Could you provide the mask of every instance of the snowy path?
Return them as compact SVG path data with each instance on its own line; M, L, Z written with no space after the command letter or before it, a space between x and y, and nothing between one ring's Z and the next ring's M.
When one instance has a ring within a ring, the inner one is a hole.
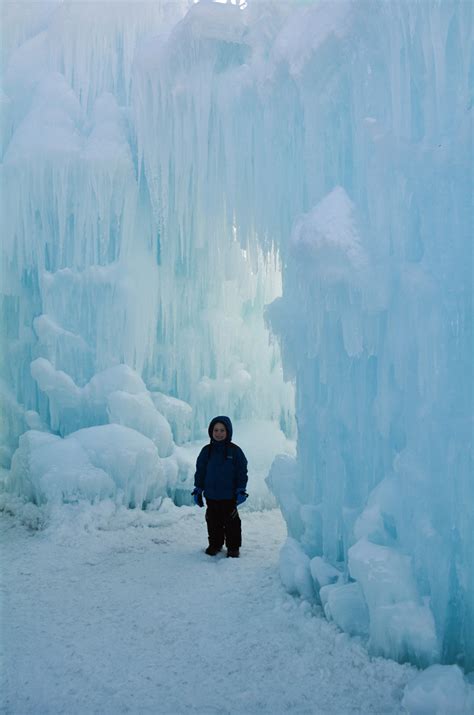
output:
M177 715L181 713L217 714L290 713L399 713L403 687L416 671L381 659L370 660L361 648L319 617L312 616L308 605L284 594L278 575L278 551L286 533L279 511L243 514L244 546L241 560L207 557L201 549L205 544L204 511L171 507L137 528L115 521L113 530L86 530L75 522L66 521L45 532L29 532L8 517L2 521L2 640L6 654L1 712L14 715L151 713Z

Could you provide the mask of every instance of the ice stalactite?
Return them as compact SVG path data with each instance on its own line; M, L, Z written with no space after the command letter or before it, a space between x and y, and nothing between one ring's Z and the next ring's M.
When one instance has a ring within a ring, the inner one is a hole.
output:
M224 409L226 405L237 403L237 415L259 414L258 405L264 405L268 415L281 422L291 432L291 389L281 383L281 373L276 367L277 354L265 347L266 335L259 328L264 305L281 291L276 252L263 252L252 228L241 224L253 209L238 211L235 202L244 202L249 190L244 178L240 186L231 185L235 147L227 144L240 120L223 101L228 83L227 71L240 67L250 49L241 41L246 29L244 14L236 7L225 7L222 15L211 5L193 7L186 17L167 38L157 38L143 45L137 55L132 95L139 171L151 207L153 250L161 267L171 267L171 273L160 282L160 309L163 313L159 348L154 357L154 371L165 384L176 384L177 393L205 412L210 401ZM247 365L252 365L252 375L248 374Z

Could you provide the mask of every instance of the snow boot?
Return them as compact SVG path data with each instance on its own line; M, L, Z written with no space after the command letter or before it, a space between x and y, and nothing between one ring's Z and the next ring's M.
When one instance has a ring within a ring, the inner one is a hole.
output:
M238 558L240 554L239 553L239 548L235 549L228 549L227 552L227 557L236 558Z
M218 547L212 546L211 545L206 548L205 553L210 556L214 556L221 551L222 547Z

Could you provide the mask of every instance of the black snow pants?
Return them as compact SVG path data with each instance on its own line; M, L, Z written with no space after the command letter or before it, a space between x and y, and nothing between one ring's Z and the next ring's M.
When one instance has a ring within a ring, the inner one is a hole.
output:
M210 546L220 548L225 544L228 549L233 550L240 548L241 544L241 521L237 509L235 500L211 500L207 499L206 519Z

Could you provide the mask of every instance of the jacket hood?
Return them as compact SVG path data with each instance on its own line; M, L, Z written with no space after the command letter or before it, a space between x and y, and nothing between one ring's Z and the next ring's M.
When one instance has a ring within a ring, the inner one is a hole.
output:
M212 436L212 432L215 424L219 422L225 425L227 433L226 442L230 442L232 438L233 430L232 424L230 418L226 416L215 416L211 421L209 425L208 430L209 437L213 440Z

